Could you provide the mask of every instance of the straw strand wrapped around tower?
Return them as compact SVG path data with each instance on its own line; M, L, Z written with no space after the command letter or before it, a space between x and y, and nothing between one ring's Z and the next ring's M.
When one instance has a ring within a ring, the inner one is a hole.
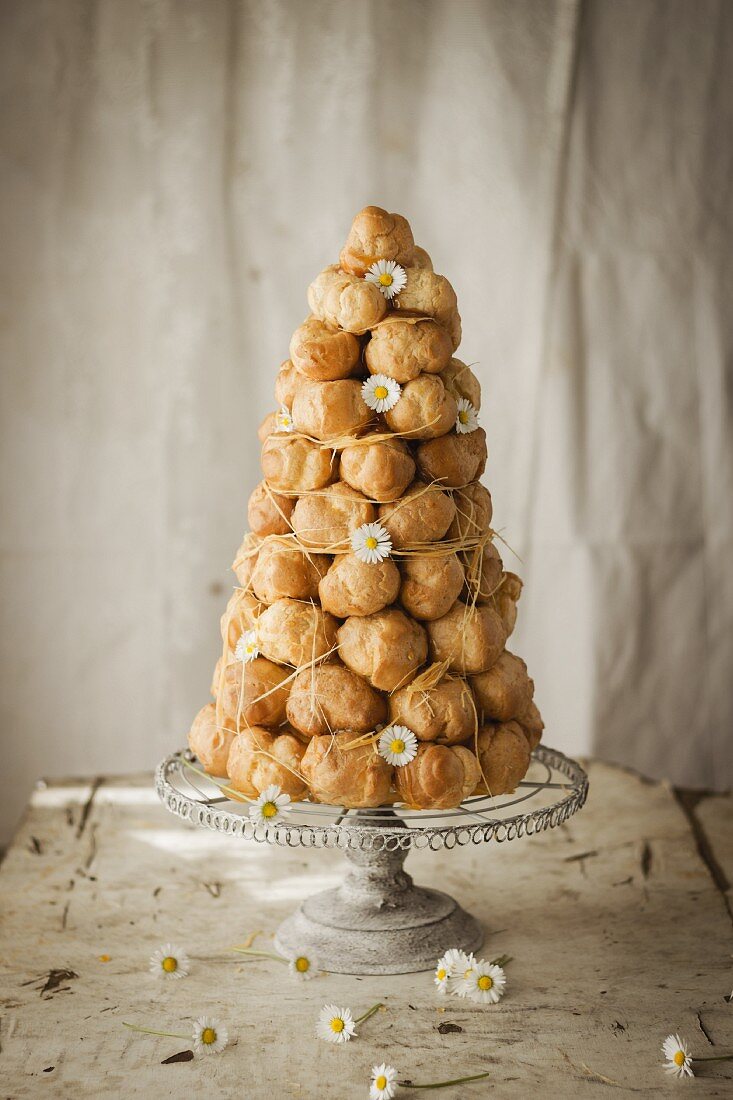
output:
M211 684L214 700L198 712L188 742L204 769L250 800L274 786L291 797L352 808L402 803L419 810L452 808L474 793L505 794L523 779L543 728L525 663L506 648L515 623L522 581L504 568L493 538L491 493L479 482L487 460L486 434L479 425L480 385L470 368L454 356L462 335L455 290L416 243L406 218L369 206L356 215L338 263L325 269L308 288L309 317L295 330L274 386L280 408L261 424L263 480L253 489L248 506L249 527L233 565L238 583L222 618L222 653Z

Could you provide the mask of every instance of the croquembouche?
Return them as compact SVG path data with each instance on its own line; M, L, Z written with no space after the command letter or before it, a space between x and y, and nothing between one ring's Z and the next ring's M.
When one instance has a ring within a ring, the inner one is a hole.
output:
M515 573L505 570L492 527L492 496L480 481L487 459L486 433L478 424L482 389L472 369L455 356L462 335L455 291L415 241L407 219L371 205L356 215L337 263L320 272L308 289L309 316L296 329L274 383L278 408L260 425L262 479L248 498L248 530L232 564L238 583L222 617L222 653L213 675L212 697L194 719L188 744L204 769L246 799L257 800L266 792L353 808L400 804L416 809L450 809L475 793L498 795L514 790L525 774L544 727L524 660L506 648L515 624L522 582Z

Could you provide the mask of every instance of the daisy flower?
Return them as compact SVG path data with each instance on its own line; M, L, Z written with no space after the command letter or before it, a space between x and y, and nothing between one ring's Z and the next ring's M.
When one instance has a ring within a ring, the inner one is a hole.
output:
M189 959L185 952L171 943L166 943L158 948L150 957L150 972L158 978L173 979L181 979L188 975L190 968Z
M455 426L457 434L466 434L471 433L478 428L478 416L477 411L471 402L464 398L459 398L457 402L457 416Z
M385 298L389 300L398 295L405 287L407 280L406 271L402 266L391 260L380 260L371 265L364 278L377 286Z
M254 803L250 806L249 813L250 818L256 823L267 825L275 824L281 817L281 811L290 803L291 799L289 795L282 792L280 787L273 784L268 787L262 792Z
M468 991L470 979L477 962L472 952L468 954L461 951L456 951L455 966L449 972L448 991L461 997L465 997Z
M202 1016L195 1021L192 1037L195 1054L211 1054L220 1053L228 1044L228 1033L226 1028L218 1021L212 1017Z
M371 564L379 563L390 556L392 549L392 542L388 531L378 522L364 523L351 534L351 546L357 558L364 563Z
M374 374L362 384L361 395L366 405L371 409L379 413L390 411L397 403L401 396L401 386L392 378L383 374Z
M678 1035L669 1034L664 1041L662 1050L666 1060L665 1065L667 1072L677 1077L694 1076L692 1068L692 1058L688 1052L687 1043Z
M465 979L466 985L466 990L465 994L470 1000L481 1003L497 1003L504 994L506 981L504 970L500 966L481 960L469 970L469 976Z
M391 1100L395 1096L395 1092L397 1085L397 1070L393 1067L383 1063L382 1064L373 1066L369 1096L370 1100Z
M320 1013L316 1028L316 1036L326 1041L336 1043L344 1043L350 1040L355 1034L355 1023L350 1008L340 1008L332 1004L328 1004L323 1007Z
M294 422L291 414L285 405L282 405L278 413L275 414L275 425L277 431L286 432L292 432L294 429Z
M444 995L448 993L448 983L450 975L449 971L445 963L444 958L438 961L434 974L434 983L439 994Z
M309 980L317 976L318 972L318 968L313 959L305 955L301 955L293 956L287 960L289 972L296 980L301 981Z
M401 725L393 725L384 730L378 741L378 753L390 764L400 767L405 765L415 758L418 750L418 744L416 736L408 727Z
M255 630L250 630L244 632L237 641L234 653L235 659L242 662L247 663L255 659L259 654L257 643Z

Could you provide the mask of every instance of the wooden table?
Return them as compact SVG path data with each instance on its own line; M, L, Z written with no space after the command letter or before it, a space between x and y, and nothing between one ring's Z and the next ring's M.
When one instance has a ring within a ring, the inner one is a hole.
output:
M495 1008L435 996L430 974L383 978L324 977L298 985L277 962L245 961L226 949L259 928L268 935L303 895L338 881L342 857L337 852L290 850L239 841L185 825L157 804L149 775L40 784L0 872L3 915L1 938L0 1096L7 1097L215 1097L349 1100L367 1096L370 1066L385 1059L417 1083L491 1069L492 1079L435 1094L444 1097L591 1097L639 1094L733 1096L733 1062L709 1063L692 1082L671 1081L660 1066L660 1044L669 1031L681 1031L699 1057L733 1050L732 927L733 801L728 795L679 792L601 763L590 764L591 792L586 809L558 830L514 843L410 854L407 867L419 882L444 887L483 920L490 934L484 954L511 953L506 998ZM209 1012L227 1023L232 1043L221 1056L164 1064L163 1060L189 1047L189 1042L131 1033L121 1021L186 1033L195 1017ZM314 1020L325 1001L350 1006L357 1015L379 999L386 1004L350 1044L336 1048L313 1038ZM148 974L148 956L168 939L189 949L193 972L183 981L161 983Z

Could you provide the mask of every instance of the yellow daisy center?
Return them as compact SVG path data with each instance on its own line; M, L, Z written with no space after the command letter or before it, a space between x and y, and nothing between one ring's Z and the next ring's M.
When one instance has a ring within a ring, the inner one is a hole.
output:
M172 957L165 957L162 961L161 965L163 970L166 972L171 973L176 971L178 967L178 964L176 959Z
M445 969L439 968L436 973L437 978L442 981L447 977L447 973Z
M469 416L468 415L468 411L464 410L460 410L458 417L460 422L465 425L468 421Z
M277 807L275 803L271 801L265 802L262 807L262 816L265 818L271 818L277 814Z
M365 545L368 549L372 550L377 548L378 544L378 540L373 536L368 536L365 541Z
M379 1075L375 1080L375 1085L377 1089L382 1090L386 1089L387 1083L387 1078L383 1075Z
M464 975L464 979L466 979L470 978L470 977L473 972L473 968L469 968L465 970Z
M673 1062L678 1066L682 1066L685 1060L685 1056L683 1050L679 1050L675 1052L673 1058Z
M375 386L374 394L377 399L385 399L388 395L388 391L387 387L382 385Z
M216 1038L217 1038L215 1029L208 1027L202 1031L201 1040L205 1045L210 1045L216 1042Z
M483 991L487 991L491 989L493 985L493 981L491 977L487 975L482 975L478 980L477 984L479 989Z
M332 1019L330 1023L331 1030L335 1033L341 1033L344 1029L344 1023L343 1019L337 1017Z
M402 754L405 750L405 742L401 739L397 738L392 740L390 746L391 752L395 754Z
M392 274L385 272L379 275L379 281L380 285L385 286L391 286L394 280Z
M303 973L307 972L309 970L310 966L309 960L305 957L298 957L295 961L295 968L298 972Z

